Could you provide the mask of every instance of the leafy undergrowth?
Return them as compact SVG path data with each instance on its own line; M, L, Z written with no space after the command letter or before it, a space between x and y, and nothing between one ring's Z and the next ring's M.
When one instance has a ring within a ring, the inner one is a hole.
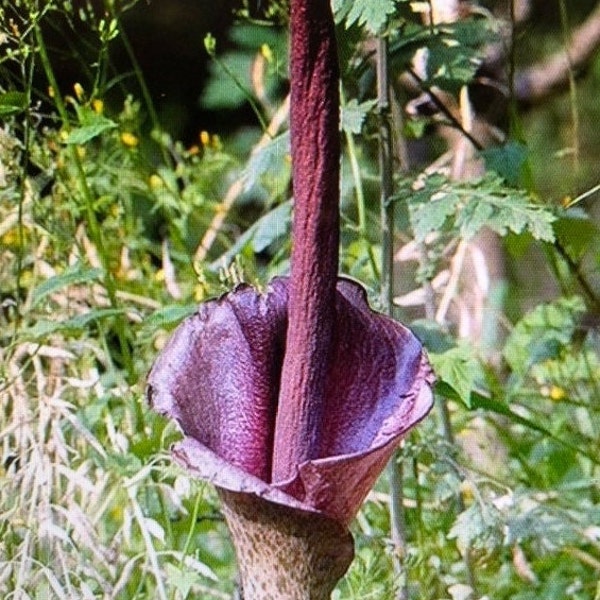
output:
M43 59L43 38L37 26L47 13L34 12L13 23L4 42L25 70L22 89L0 89L0 110L7 121L0 136L0 592L1 598L136 599L234 598L235 591L234 555L214 491L172 464L168 448L179 435L177 428L149 411L144 400L144 376L174 326L202 300L228 290L242 278L260 285L287 267L290 216L288 139L284 129L288 105L275 91L263 109L268 132L252 131L251 151L242 159L212 132L202 132L196 145L184 147L153 125L151 132L141 124L150 110L129 97L117 111L105 109L102 88L77 85L64 97L54 88L41 105L28 85L28 70L39 63L52 84L52 64ZM400 588L413 600L600 599L600 496L598 489L600 454L600 366L595 297L582 266L585 260L597 262L596 227L581 210L553 210L492 171L474 183L452 182L440 172L398 181L399 226L397 264L412 275L399 280L397 303L407 311L425 307L428 318L411 323L428 348L438 376L436 412L409 437L401 451L404 545L398 546L390 532L389 483L384 475L353 525L357 557L333 596L337 600L388 599ZM342 267L345 273L363 281L374 297L379 286L381 246L369 148L358 145L361 132L368 134L375 102L348 100L342 119L344 137ZM460 339L459 330L468 321L465 277L484 285L487 274L472 238L488 228L507 237L516 262L527 260L526 248L542 247L563 291L525 314L515 309L520 290L487 290L497 305L488 307L479 346ZM390 1L375 10L364 0L351 13L342 1L339 16L376 29L395 8ZM265 79L279 76L268 47L242 27L247 62L260 61ZM108 20L89 14L87 23L98 33L101 51L119 31L118 15ZM515 147L506 146L504 160L515 155ZM427 41L428 32L418 30L414 38ZM512 306L512 321L503 313Z

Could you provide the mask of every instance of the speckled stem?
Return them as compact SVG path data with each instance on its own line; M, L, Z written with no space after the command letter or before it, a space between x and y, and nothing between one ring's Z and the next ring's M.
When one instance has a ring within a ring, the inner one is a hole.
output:
M340 151L339 128L339 72L334 25L329 0L291 0L291 48L290 53L291 105L290 109L294 199L290 292L288 309L289 321L276 426L272 481L283 481L293 476L297 465L319 453L320 428L323 421L323 395L332 347L335 319L335 290L338 266L339 224L339 169Z
M305 512L270 502L253 495L227 491L220 489L219 494L226 519L234 542L240 573L244 600L329 600L334 587L347 570L353 558L353 539L347 528L334 520L317 514Z

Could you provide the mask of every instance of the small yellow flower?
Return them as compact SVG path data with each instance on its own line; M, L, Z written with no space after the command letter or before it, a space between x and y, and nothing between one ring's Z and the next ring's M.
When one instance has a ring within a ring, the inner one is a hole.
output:
M74 83L73 88L74 92L77 98L80 102L84 99L85 95L84 89L80 83Z
M210 139L211 141L210 134L206 131L204 130L200 132L200 140L203 146L209 146L210 144Z
M162 178L158 175L156 174L152 174L149 179L149 184L152 190L153 189L157 189L162 187L163 186L163 182Z
M104 102L100 99L94 99L92 102L92 107L95 113L98 114L102 114L104 109Z
M154 275L154 280L159 283L164 281L165 279L165 274L163 269L158 269Z
M126 146L130 148L135 148L139 143L139 138L131 132L122 132L120 137L122 143Z
M563 400L566 396L566 391L562 388L558 386L554 385L553 384L550 388L549 393L549 397L553 400L558 402L559 401Z
M68 131L64 129L63 129L59 132L59 136L61 140L62 141L66 141L69 135Z
M267 62L271 63L273 59L273 53L271 48L268 44L264 43L266 44L262 44L260 52L263 57Z
M55 91L53 87L51 86L49 86L48 89L48 95L52 100L55 96Z

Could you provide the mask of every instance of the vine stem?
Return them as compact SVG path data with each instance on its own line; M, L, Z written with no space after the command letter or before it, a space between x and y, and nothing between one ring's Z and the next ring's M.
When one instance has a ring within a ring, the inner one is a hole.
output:
M393 251L394 205L391 199L393 192L393 162L392 133L390 121L390 107L388 61L388 40L384 35L380 35L377 40L376 58L379 123L379 160L381 195L380 199L382 244L381 299L383 311L391 317L393 310ZM394 549L394 569L398 586L396 594L397 600L408 600L408 591L405 574L403 572L403 561L406 544L406 528L403 503L403 472L398 450L389 462L388 471L390 486L390 510L391 532Z

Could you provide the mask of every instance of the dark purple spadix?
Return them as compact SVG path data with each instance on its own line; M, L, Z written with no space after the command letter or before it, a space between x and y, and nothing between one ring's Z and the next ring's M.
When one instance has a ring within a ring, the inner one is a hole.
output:
M205 303L178 327L151 369L148 380L148 399L155 410L179 421L185 438L173 448L174 457L194 474L213 483L219 491L238 557L247 600L325 600L352 559L352 539L346 528L403 435L426 415L432 406L432 373L420 343L406 327L369 309L364 290L357 283L337 276L339 235L339 86L334 26L329 0L291 0L291 131L294 201L291 267L290 278L275 278L262 293L245 284L219 298Z

